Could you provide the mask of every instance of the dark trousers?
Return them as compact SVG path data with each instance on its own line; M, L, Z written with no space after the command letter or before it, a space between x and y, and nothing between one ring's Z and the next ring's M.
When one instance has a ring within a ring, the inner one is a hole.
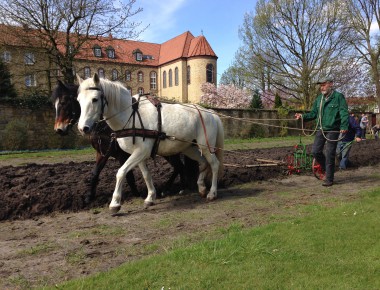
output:
M321 130L316 133L312 149L313 156L325 171L326 173L326 180L333 182L334 178L335 166L335 158L337 145L337 141L336 141L339 137L339 132L331 132L325 131L324 134L326 137L324 137ZM328 141L327 142L326 138L328 139L333 141ZM324 151L324 146L325 148L325 154Z

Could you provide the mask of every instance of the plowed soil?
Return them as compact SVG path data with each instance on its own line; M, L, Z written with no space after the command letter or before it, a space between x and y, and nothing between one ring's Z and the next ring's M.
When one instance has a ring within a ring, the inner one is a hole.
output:
M202 233L212 233L218 228L238 223L244 226L253 226L268 223L275 215L299 204L305 204L319 200L323 203L333 196L342 200L353 199L360 190L379 186L378 176L380 160L380 141L366 140L353 146L351 153L352 166L344 171L337 170L334 187L324 189L309 169L297 174L287 175L286 156L295 152L293 147L247 150L225 153L225 170L219 186L217 201L208 202L193 191L178 196L179 184L177 179L170 195L157 200L155 205L147 209L143 208L143 198L146 194L146 188L139 170L134 170L139 191L143 197L132 197L129 188L125 186L125 201L119 214L111 216L107 208L114 189L116 172L119 167L118 162L111 158L102 173L95 199L89 206L84 203L84 194L88 189L89 182L94 164L93 160L78 162L45 161L19 166L0 162L0 233L0 288L15 288L26 289L37 286L50 285L112 268L126 262L169 249L174 245L176 240L185 238L189 243L202 239ZM157 157L148 163L158 192L169 177L172 169L164 159ZM278 192L289 192L286 196L275 194ZM296 209L292 214L299 214Z

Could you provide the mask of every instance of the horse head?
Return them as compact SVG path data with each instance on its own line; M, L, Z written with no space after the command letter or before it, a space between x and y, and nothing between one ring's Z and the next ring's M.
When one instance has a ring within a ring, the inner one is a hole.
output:
M80 116L81 111L80 106L76 98L77 96L78 86L74 84L65 84L59 80L52 94L52 100L55 106L56 113L54 127L55 132L61 135L67 135L71 126L77 122Z
M93 77L88 79L84 80L79 76L77 75L79 86L77 99L80 105L81 110L81 114L79 119L78 126L79 131L83 134L89 134L93 128L96 122L100 120L102 116L104 109L105 104L105 100L100 83L99 76L95 73Z

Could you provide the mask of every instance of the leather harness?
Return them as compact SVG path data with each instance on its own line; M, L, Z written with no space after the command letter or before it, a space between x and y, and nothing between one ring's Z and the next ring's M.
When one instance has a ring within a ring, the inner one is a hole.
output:
M133 144L135 144L135 140L136 136L138 137L142 137L144 142L146 138L151 138L155 139L155 141L152 149L151 156L153 158L156 156L158 149L160 141L168 138L166 133L162 132L162 122L161 111L162 105L158 99L148 94L139 95L139 99L132 98L132 113L128 120L127 124L132 117L132 127L119 130L111 134L112 142L115 142L117 138L133 137ZM145 129L142 121L140 113L138 109L141 96L145 96L156 108L158 113L158 130ZM140 122L142 128L138 129L135 126L136 114Z

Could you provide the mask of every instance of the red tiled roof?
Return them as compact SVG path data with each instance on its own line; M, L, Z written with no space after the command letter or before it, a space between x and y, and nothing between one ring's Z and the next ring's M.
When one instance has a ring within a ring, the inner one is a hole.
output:
M204 36L203 35L198 37L197 37L192 40L191 43L189 51L188 57L197 56L216 56L210 45Z
M152 66L157 66L179 59L186 57L203 56L212 56L218 58L204 36L195 37L188 31L161 44L119 39L111 37L102 37L87 41L82 47L76 57L76 59L91 60L101 62L106 62L125 63ZM0 34L7 44L18 46L25 46L20 37L14 37L18 34L7 34L10 28L4 25L0 25ZM145 55L143 56L152 56L143 59L143 61L136 61L133 51L138 49ZM94 45L99 45L102 49L102 57L95 57L93 51ZM108 58L106 54L106 48L111 47L115 50L115 59ZM32 30L26 30L20 27L11 27L22 33L31 33ZM65 46L61 45L59 49L63 50ZM64 36L61 41L64 43Z

